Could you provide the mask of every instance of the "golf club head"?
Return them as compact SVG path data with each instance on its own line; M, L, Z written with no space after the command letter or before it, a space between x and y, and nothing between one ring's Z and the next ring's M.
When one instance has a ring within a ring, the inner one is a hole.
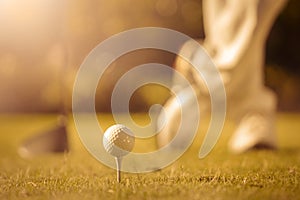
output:
M67 152L69 149L67 135L67 128L65 123L59 123L54 126L54 127L44 131L42 131L36 135L24 141L20 146L18 150L19 155L23 158L30 158L41 155L53 153L60 153Z

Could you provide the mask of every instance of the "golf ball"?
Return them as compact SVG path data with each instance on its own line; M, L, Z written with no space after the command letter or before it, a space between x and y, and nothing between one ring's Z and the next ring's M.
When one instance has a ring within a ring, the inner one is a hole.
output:
M120 157L124 156L130 152L131 152L134 146L135 140L135 139L134 135L130 129L125 126L120 124L116 124L108 128L105 132L103 138L103 145L106 151L115 157Z

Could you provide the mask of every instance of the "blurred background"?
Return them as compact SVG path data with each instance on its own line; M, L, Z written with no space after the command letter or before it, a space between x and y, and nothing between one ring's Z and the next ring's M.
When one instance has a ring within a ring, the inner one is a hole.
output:
M25 1L15 0L0 0L0 112L4 113L17 112L58 112L62 106L70 108L73 83L78 69L86 56L97 44L115 34L132 28L152 26L164 27L176 30L198 39L204 37L202 22L202 0L112 0L108 1L100 0L96 1L92 0L79 1L75 0L62 1L56 0L29 0ZM300 70L299 66L300 60L300 42L299 38L300 32L300 0L289 0L288 4L275 23L268 39L266 49L266 84L278 94L279 100L279 110L293 112L300 111ZM96 111L103 112L110 110L110 97L114 84L128 69L144 63L157 62L172 66L175 56L167 52L155 50L142 50L129 53L116 60L107 70L104 78L100 80L96 98ZM151 104L164 102L168 95L168 90L158 86L145 86L136 91L130 102L130 111L145 111Z

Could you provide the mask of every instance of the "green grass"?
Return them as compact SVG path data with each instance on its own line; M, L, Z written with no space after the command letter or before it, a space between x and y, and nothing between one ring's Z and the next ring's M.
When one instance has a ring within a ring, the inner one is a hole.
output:
M52 125L55 121L55 116L49 115L24 115L0 116L0 199L300 199L300 114L278 114L277 125L280 149L276 151L254 151L239 155L233 155L227 151L227 141L234 128L233 123L227 122L220 140L212 152L204 159L197 159L198 150L202 140L205 126L201 128L199 136L189 150L178 160L170 166L160 171L143 174L133 174L125 173L120 184L116 182L116 175L114 170L104 166L87 153L77 136L73 122L69 127L69 132L71 152L58 155L47 155L29 160L24 160L18 157L16 150L21 141L34 133ZM101 124L106 127L113 123L111 117L107 115L101 115L99 119ZM134 115L139 123L143 123L148 120L145 115Z

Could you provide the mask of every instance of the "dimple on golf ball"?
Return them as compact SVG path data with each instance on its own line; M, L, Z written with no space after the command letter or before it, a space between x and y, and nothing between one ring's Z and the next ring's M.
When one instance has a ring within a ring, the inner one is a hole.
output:
M130 129L125 126L121 124L117 124L108 128L105 132L103 138L103 145L105 150L113 156L116 157L121 157L126 155L130 152L131 152L134 146L135 140L135 139L134 135Z

